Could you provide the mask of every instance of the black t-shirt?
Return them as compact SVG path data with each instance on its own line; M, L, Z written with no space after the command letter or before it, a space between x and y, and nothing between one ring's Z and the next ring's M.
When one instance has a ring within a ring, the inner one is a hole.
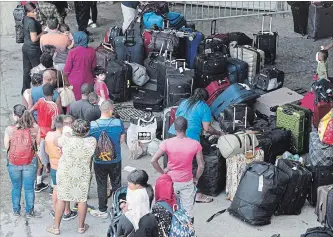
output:
M81 100L73 102L70 106L69 113L69 115L73 116L76 119L83 119L89 122L94 121L100 118L101 114L101 113L100 109L98 105L92 105L88 100L82 99Z
M24 35L24 44L31 47L40 47L40 44L39 40L35 42L34 43L31 39L30 33L32 32L36 32L38 36L42 31L42 27L40 23L36 20L33 18L26 16L25 15L23 23Z
M117 236L126 237L158 237L157 221L156 220L154 215L150 213L141 218L139 222L139 228L136 232L132 224L125 215L122 215L119 220L117 228Z

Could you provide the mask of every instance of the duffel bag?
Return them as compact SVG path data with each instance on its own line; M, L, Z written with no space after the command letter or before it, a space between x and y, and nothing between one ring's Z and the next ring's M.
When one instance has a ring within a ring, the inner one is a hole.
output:
M169 22L169 27L177 30L181 28L186 25L186 21L184 17L185 16L180 13L176 12L168 12L167 14L167 18Z
M174 33L170 32L155 32L155 30L152 34L152 36L150 44L149 43L148 48L152 49L153 51L157 51L157 52L161 51L163 52L166 50L170 52L177 53L179 49L179 39Z
M139 86L143 86L149 80L149 76L147 74L146 68L143 66L136 63L129 63L130 66L131 64L132 70L132 82L137 85Z
M155 14L157 13L152 12L148 12L143 15L143 24L145 29L154 29L158 30L159 29L163 29L163 21L164 21L162 16Z

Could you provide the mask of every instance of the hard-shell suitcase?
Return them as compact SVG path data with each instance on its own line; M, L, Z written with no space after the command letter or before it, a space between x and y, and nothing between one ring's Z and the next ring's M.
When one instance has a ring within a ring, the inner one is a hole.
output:
M251 90L247 90L246 88L239 84L232 84L214 100L210 107L213 115L215 119L219 119L220 115L229 105L243 103L251 103L260 96Z
M317 128L321 119L329 112L332 107L333 109L333 102L331 102L319 101L319 102L314 104L313 121L313 125Z
M256 75L254 80L253 82L253 86L267 92L282 88L282 87L284 83L284 72L275 68L264 68L260 73Z
M311 228L307 229L306 233L301 235L301 237L333 237L333 231L326 227L313 227L315 228Z
M128 64L120 60L110 60L106 68L106 77L105 82L108 88L109 92L109 97L116 102L124 102L130 99L130 90L132 78L132 67Z
M260 72L264 67L264 63L265 55L264 51L252 47L247 45L243 46L235 45L233 41L229 46L230 55L232 58L236 58L246 62L248 65L248 74L247 78L251 84L256 74Z
M264 51L265 53L265 64L273 64L275 63L276 55L277 42L278 38L278 33L276 32L272 32L272 15L263 15L262 24L262 30L257 33L259 34L255 34L256 39L255 42L255 47ZM264 21L266 16L270 16L269 31L264 31Z
M100 44L102 45L99 46L95 49L96 53L96 65L101 67L106 68L108 63L110 60L114 60L116 57L116 55L108 46Z
M242 83L247 79L248 75L248 64L245 62L239 59L233 58L229 58L226 65L229 79L232 84L235 83Z
M320 224L324 224L325 225L327 221L328 207L329 207L328 198L330 192L333 192L333 185L329 185L325 186L322 186L318 187L317 192L317 202L315 212L318 218L317 220ZM333 205L332 203L329 204Z
M301 1L297 2L292 2L297 4L291 4L291 9L293 17L294 28L294 32L297 33L304 35L308 34L307 33L308 16L309 10L309 6L310 2L306 2Z
M310 133L309 137L310 137L308 158L306 161L307 164L313 166L329 166L333 165L333 146L328 145L321 142L317 131L314 131Z
M266 225L271 223L271 218L282 198L287 186L289 179L288 175L273 165L263 162L254 162L247 166L239 184L236 194L229 208L228 209L229 213L252 225Z
M221 80L215 80L210 83L206 88L207 92L208 92L209 96L208 100L205 102L209 105L211 105L218 95L219 96L229 85L230 87L230 83L228 79L229 78L225 78Z
M333 190L330 190L328 194L327 201L327 210L326 214L327 218L327 224L329 228L333 231Z
M195 63L195 58L197 54L198 48L200 44L200 43L204 37L204 35L200 32L193 32L195 33L195 37L192 40L188 37L185 38L185 58L189 69L194 69Z
M309 8L308 21L307 30L308 36L309 38L313 38L315 40L323 38L333 37L333 5L329 6L325 6L325 4L318 4L320 5L311 4Z
M139 109L145 111L159 112L163 110L163 97L159 92L149 91L139 90L138 94L135 97L134 95L133 104L134 108Z
M329 166L324 166L310 167L306 167L312 172L312 176L313 178L310 187L308 198L309 203L313 206L316 206L317 200L317 191L318 187L328 185L332 185L333 183L333 165Z
M302 99L304 97L303 96L285 87L279 89L260 96L256 101L254 105L254 109L262 114L269 116L273 113L275 107L283 105L289 103L293 103L298 101Z
M142 36L135 36L133 32L133 35L124 34L126 35L124 36L119 36L115 37L114 44L115 44L114 48L117 56L117 59L125 61L129 56L131 62L141 64L139 65L144 65L143 60L144 62L144 48Z
M292 134L292 146L291 150L296 153L301 154L302 154L304 150L305 130L305 124L306 116L304 112L305 111L299 111L287 105L282 105L284 106L279 106L277 109L277 115L276 126L290 130L291 130Z
M311 91L310 91L305 94L304 95L303 99L299 101L301 102L298 104L302 107L309 109L313 112L314 112L314 106L315 94Z
M275 215L299 215L303 206L304 206L309 189L309 186L312 180L312 173L308 170L302 166L302 164L296 161L289 160L285 159L278 159L277 163L277 167L281 170L285 172L289 177L289 181L281 202L278 206L277 211L276 209Z

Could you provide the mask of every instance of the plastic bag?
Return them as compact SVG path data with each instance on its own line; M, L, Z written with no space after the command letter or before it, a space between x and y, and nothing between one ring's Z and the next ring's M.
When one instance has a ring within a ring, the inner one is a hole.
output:
M161 143L161 141L155 138L155 139L152 140L148 145L147 153L152 156L157 152Z

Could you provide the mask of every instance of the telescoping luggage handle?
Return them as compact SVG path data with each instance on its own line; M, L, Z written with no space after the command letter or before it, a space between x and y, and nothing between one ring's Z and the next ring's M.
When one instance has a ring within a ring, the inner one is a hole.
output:
M264 25L265 19L266 17L270 17L269 29L269 33L273 33L272 30L272 17L273 19L272 14L264 14L262 20L262 26L261 31L263 34L264 30Z
M236 113L236 107L237 106L233 105L233 131L235 131L235 125L236 121L235 123ZM247 120L248 108L246 105L245 110L245 128L247 128Z
M211 23L211 35L215 35L216 33L216 20L212 20Z

